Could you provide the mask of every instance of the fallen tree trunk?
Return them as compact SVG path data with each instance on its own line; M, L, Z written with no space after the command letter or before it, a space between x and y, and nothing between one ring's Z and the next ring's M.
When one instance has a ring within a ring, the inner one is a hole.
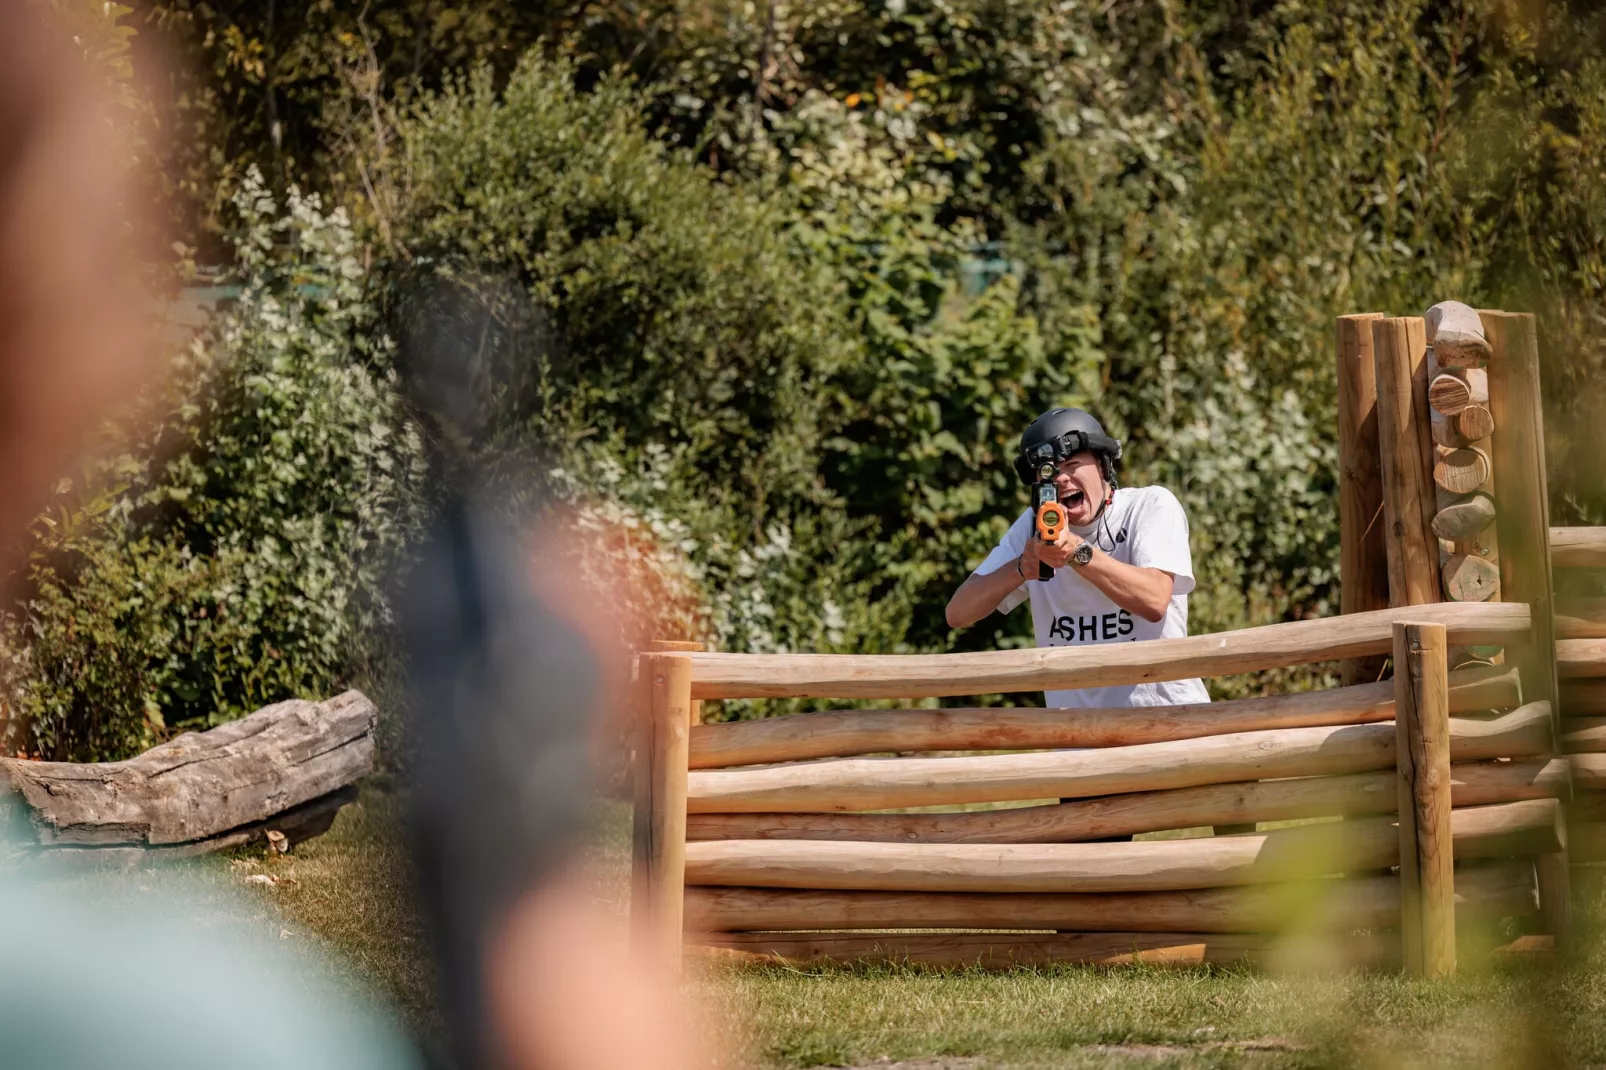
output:
M143 847L196 846L199 851L233 845L240 835L289 811L340 792L373 769L375 706L354 689L323 702L291 700L267 707L244 718L201 733L186 733L128 761L104 763L69 763L0 759L0 787L23 805L39 845L93 847L116 845Z

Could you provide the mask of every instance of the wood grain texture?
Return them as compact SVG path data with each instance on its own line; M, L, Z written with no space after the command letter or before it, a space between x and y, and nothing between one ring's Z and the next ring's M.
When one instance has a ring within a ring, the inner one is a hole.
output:
M981 708L835 710L694 727L690 739L691 768L702 769L890 752L1071 748L1097 748L1184 739L1246 731L1377 722L1393 719L1393 686L1384 681L1329 690L1193 705L1105 709ZM1479 667L1452 674L1452 713L1505 709L1520 703L1520 685L1514 670Z
M1378 397L1379 437L1391 606L1422 605L1440 601L1436 546L1431 533L1433 459L1428 405L1425 330L1423 320L1415 317L1377 319L1372 325Z
M1272 933L1296 926L1303 930L1331 931L1396 928L1400 920L1400 879L1388 876L1303 881L1286 884L1180 891L1072 895L835 891L710 887L687 889L687 933L780 930L847 930L911 928L1044 929L1077 932L1145 932ZM1522 916L1536 910L1532 872L1508 863L1465 867L1456 876L1456 906L1466 920Z
M1442 625L1402 623L1395 627L1396 705L1399 853L1402 953L1406 971L1417 976L1446 977L1455 971L1454 863L1451 828L1452 809L1449 730L1448 641Z
M1395 730L1389 723L1252 732L1098 750L1037 752L974 756L889 759L844 759L752 769L691 772L686 803L692 813L846 811L1055 798L1078 798L1267 779L1351 773L1390 768L1395 764ZM1493 720L1454 719L1451 729L1453 753L1457 760L1533 756L1550 752L1550 711L1547 703L1529 704Z
M1555 643L1557 672L1562 679L1582 679L1606 677L1606 639L1567 639Z
M1337 321L1337 368L1341 561L1340 612L1345 615L1388 608L1388 571L1383 510L1375 364L1372 348L1371 321L1383 318L1381 313L1340 316ZM1345 660L1340 675L1345 685L1379 681L1386 658L1375 655Z
M1497 513L1496 502L1489 494L1476 493L1458 499L1439 508L1432 523L1432 529L1439 538L1455 541L1469 538L1486 529L1494 523Z
M1460 645L1504 644L1527 636L1531 622L1526 604L1452 604L1448 603L1270 625L1225 633L1127 643L937 655L687 654L694 667L693 698L751 697L906 698L1083 688L1234 674L1390 652L1394 620L1415 619L1446 624L1452 643ZM1430 580L1437 588L1437 557Z
M985 845L975 844L902 844L863 842L744 840L696 842L687 845L686 881L693 885L894 891L1024 893L1088 893L1168 891L1256 884L1385 869L1399 862L1399 834L1394 819L1384 816L1224 837L1090 844ZM1555 799L1538 799L1455 810L1451 817L1456 859L1528 856L1558 850Z
M1485 404L1470 404L1454 417L1454 423L1461 437L1470 442L1476 443L1493 436L1495 429L1495 422L1491 409Z
M648 872L644 915L637 926L638 936L649 941L649 952L656 961L677 965L683 929L686 830L687 754L690 720L692 667L684 655L664 653L642 656L640 670L647 687L652 728L650 826L646 863Z
M1499 573L1497 565L1481 557L1460 553L1453 553L1442 563L1441 572L1445 596L1453 602L1483 602L1492 599L1499 591Z
M1606 638L1606 598L1580 598L1558 597L1555 623L1557 639L1593 639Z
M67 763L0 759L0 784L21 796L36 843L47 845L135 845L151 847L201 841L258 822L347 787L373 770L375 711L373 703L354 689L322 702L291 700L268 706L244 718L200 733L185 733L130 760L108 763Z
M952 813L880 814L852 813L729 813L691 814L688 819L689 840L750 839L851 840L914 843L1041 843L1095 841L1169 829L1202 826L1251 826L1258 822L1393 813L1397 802L1395 771L1226 784L1098 797L1048 805ZM1558 796L1568 785L1567 761L1554 759L1460 762L1450 767L1453 805L1470 806Z
M1435 445L1432 472L1434 483L1452 493L1462 494L1474 492L1488 480L1493 470L1489 454L1479 446L1471 445L1453 449Z
M1488 403L1488 384L1486 371L1479 368L1450 368L1442 369L1430 368L1430 382L1428 390L1429 403L1433 410L1446 417L1456 416L1471 405Z
M1558 691L1559 665L1554 633L1554 589L1552 585L1548 491L1537 332L1532 314L1480 313L1485 335L1492 345L1489 364L1490 404L1497 429L1492 457L1502 508L1497 519L1503 599L1528 604L1533 613L1532 638L1520 648L1519 661L1532 698L1554 700ZM1571 889L1567 857L1564 848L1553 858L1541 858L1537 864L1541 901L1547 925L1560 946L1568 942L1571 924ZM1556 733L1559 744L1559 711Z
M1582 568L1606 568L1606 527L1557 527L1550 529L1550 544L1553 564L1557 567Z

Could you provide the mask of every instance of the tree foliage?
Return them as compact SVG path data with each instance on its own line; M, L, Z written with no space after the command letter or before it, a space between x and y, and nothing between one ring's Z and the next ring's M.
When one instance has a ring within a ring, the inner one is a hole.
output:
M588 4L144 0L132 15L136 65L163 48L184 60L162 82L167 184L187 245L240 252L248 299L207 336L205 361L160 432L101 477L113 490L69 496L32 567L34 598L13 634L14 673L38 723L82 726L37 748L120 753L144 741L146 699L167 721L228 715L262 695L324 689L351 672L384 608L348 548L405 545L415 463L387 387L388 340L419 276L483 277L517 295L530 317L511 354L538 389L508 394L482 460L498 471L538 455L585 528L672 579L618 585L625 610L705 633L726 649L946 650L1024 641L1023 614L951 634L941 604L1024 504L1006 464L1019 429L1050 403L1089 404L1129 443L1128 481L1171 485L1189 509L1200 585L1192 603L1196 632L1336 611L1337 538L1332 321L1345 311L1415 312L1446 296L1540 315L1555 522L1606 520L1603 353L1606 18L1580 2L1533 8L1503 0L1043 3L1032 0L737 0ZM236 638L195 608L236 579L258 621ZM350 213L339 252L306 244L336 220L285 196L296 182ZM298 272L350 283L336 315L289 281ZM318 582L345 592L341 618L292 619ZM335 428L323 450L291 410L316 398ZM279 404L219 408L270 370ZM298 207L266 233L268 193ZM266 554L269 541L310 549L287 566ZM254 165L268 186L230 202ZM262 676L266 647L292 654Z

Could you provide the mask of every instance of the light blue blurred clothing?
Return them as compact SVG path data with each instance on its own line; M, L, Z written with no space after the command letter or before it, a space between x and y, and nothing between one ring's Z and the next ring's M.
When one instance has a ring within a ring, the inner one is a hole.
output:
M422 1059L397 1025L364 999L327 956L259 932L243 917L257 910L240 898L168 872L160 876L160 896L134 894L147 876L133 874L52 880L0 879L0 1065L7 1070L371 1070L422 1070Z

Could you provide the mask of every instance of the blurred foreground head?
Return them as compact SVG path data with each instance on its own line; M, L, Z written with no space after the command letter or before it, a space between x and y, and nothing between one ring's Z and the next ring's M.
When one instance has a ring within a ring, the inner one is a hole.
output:
M36 4L0 3L0 547L9 550L101 420L150 373L152 355L147 327L151 305L142 287L136 236L147 232L129 216L130 154L124 135L128 123L100 93L96 80L74 48L41 22Z

